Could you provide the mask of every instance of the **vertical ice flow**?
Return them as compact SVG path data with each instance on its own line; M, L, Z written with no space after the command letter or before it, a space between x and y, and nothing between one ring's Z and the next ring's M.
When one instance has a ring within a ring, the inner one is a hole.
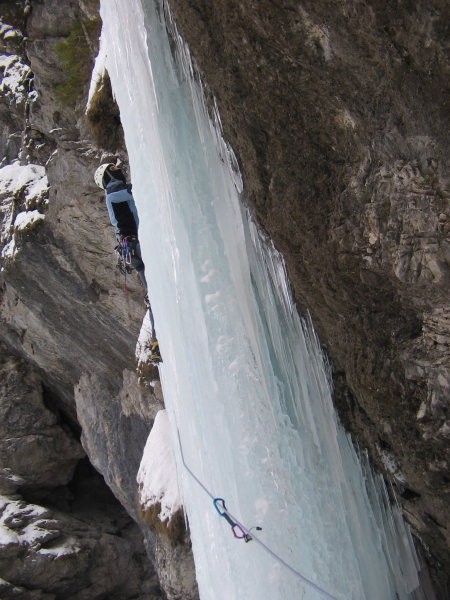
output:
M311 324L299 317L291 298L282 259L259 232L241 205L242 186L234 155L221 137L219 117L214 107L207 109L186 48L175 32L166 6L155 0L102 0L101 6L109 72L120 109L129 154L133 188L140 216L140 236L152 305L163 357L161 377L174 443L177 448L179 475L191 533L201 599L228 600L243 597L258 600L314 599L327 596L298 576L297 572L336 598L380 600L407 598L417 584L417 560L408 527L403 522L399 508L391 506L381 480L372 476L364 456L358 457L350 441L338 423L333 409L327 367ZM247 543L234 539L226 520L218 516L208 494L224 498L228 509L248 528L259 524L258 541ZM204 487L183 467L177 439L178 427L185 462Z

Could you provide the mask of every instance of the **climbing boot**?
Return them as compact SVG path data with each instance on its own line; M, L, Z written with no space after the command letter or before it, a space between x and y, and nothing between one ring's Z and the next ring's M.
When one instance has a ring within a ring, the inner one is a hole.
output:
M150 360L153 364L157 364L162 362L162 358L160 353L158 339L153 339L151 345L151 349Z

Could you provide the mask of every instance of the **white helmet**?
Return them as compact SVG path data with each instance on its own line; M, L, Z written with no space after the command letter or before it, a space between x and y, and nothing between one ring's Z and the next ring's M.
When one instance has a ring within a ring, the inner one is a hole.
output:
M104 189L104 185L103 182L105 172L109 167L113 167L116 166L112 163L104 163L98 167L94 175L94 180L97 186L101 188L102 189Z

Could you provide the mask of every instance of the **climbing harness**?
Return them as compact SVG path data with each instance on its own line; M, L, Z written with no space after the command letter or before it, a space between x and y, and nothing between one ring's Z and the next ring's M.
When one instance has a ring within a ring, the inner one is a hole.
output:
M182 463L186 470L193 479L213 501L213 505L220 516L224 517L231 526L234 537L238 539L242 539L246 542L253 541L261 547L277 561L308 585L320 593L325 598L329 600L337 600L337 598L327 592L322 588L303 575L272 550L263 542L250 531L255 530L261 531L262 527L254 527L248 528L236 519L227 509L223 498L215 497L189 467L186 462L184 457L179 430L177 429L178 439Z

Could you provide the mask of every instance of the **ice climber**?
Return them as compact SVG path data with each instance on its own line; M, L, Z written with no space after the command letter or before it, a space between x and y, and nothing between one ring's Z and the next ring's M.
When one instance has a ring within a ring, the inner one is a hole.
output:
M160 362L161 358L155 332L153 316L149 302L147 284L145 274L145 266L142 260L138 235L139 220L133 196L131 192L131 184L127 184L126 178L120 166L110 163L104 163L97 168L94 177L96 185L105 191L106 204L110 220L114 228L118 244L115 249L118 255L118 268L125 274L134 268L139 276L140 280L146 291L145 300L149 315L152 329L151 352L151 361Z

